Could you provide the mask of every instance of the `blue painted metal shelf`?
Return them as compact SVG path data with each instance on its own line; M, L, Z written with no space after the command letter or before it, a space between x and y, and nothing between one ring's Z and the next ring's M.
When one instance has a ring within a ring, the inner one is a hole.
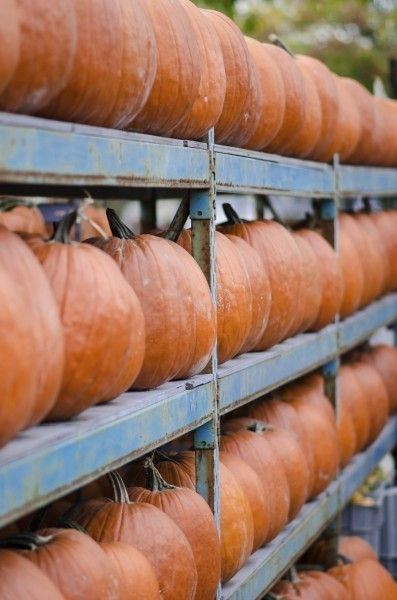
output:
M278 537L265 547L253 554L241 570L223 588L221 597L225 600L243 600L261 598L297 559L312 542L317 538L330 522L347 503L354 492L363 482L376 466L383 456L397 444L397 417L392 417L377 440L363 453L356 456L348 467L342 471L337 480L331 484L327 490L319 496L316 500L305 505L296 519L288 525Z
M396 196L397 192L397 169L387 168L372 168L356 166L345 166L341 165L338 170L339 180L339 189L340 195L344 197L365 196Z

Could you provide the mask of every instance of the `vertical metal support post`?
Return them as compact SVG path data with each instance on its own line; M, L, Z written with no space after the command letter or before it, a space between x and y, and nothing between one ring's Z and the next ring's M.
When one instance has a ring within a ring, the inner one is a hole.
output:
M209 189L204 191L192 191L190 197L190 214L192 225L192 245L193 255L204 273L209 284L215 307L217 302L216 283L216 258L215 235L216 203L215 171L214 152L214 134L211 130L208 140L209 168ZM219 427L218 404L217 369L217 352L215 347L209 364L205 372L212 374L213 404L213 412L211 421L198 428L195 432L194 440L196 455L196 489L206 499L214 513L216 522L219 530Z
M397 346L397 323L395 323L392 325L393 335L393 343L396 348Z

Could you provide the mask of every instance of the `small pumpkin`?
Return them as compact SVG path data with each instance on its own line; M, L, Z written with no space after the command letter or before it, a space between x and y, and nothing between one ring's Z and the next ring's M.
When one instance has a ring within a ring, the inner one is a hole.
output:
M132 501L148 503L160 509L173 520L183 533L191 546L198 575L195 600L213 600L221 574L221 547L213 516L208 505L200 495L185 487L177 487L166 482L151 460L147 459L145 463L146 480L146 488L140 487L128 488L128 495Z
M103 551L91 538L84 533L73 529L49 529L31 533L20 534L2 542L3 547L12 548L34 564L50 578L66 599L75 600L89 596L94 592L97 600L107 600L115 594L118 586L118 580L115 572L109 564Z
M339 310L341 318L345 318L355 312L359 307L363 305L364 277L363 265L357 248L352 239L342 226L340 230L339 241L339 257L343 281L343 293L341 305Z
M13 69L12 75L0 96L0 110L33 114L42 108L58 94L64 86L71 70L76 48L76 26L73 0L54 0L50 4L45 0L15 0L19 30L19 57L17 65ZM13 24L13 14L12 12L9 26L12 32ZM12 55L11 57L12 65L14 66ZM11 42L11 49L15 43Z
M159 509L149 504L141 502L131 502L123 482L115 472L110 475L114 488L114 500L101 499L90 501L75 508L71 515L72 520L76 521L98 542L121 542L129 544L143 553L153 567L159 582L161 598L165 600L194 600L197 582L197 572L191 547L185 536L172 519Z
M10 550L0 550L0 597L9 600L19 600L22 598L25 600L67 600L46 574L33 563L17 553Z
M144 105L152 88L156 72L157 61L156 56L157 48L153 28L145 9L148 2L119 0L110 3L106 0L72 0L72 8L68 10L76 16L77 46L69 74L57 96L42 109L41 114L46 117L110 127L125 128Z
M362 359L375 367L382 379L387 391L389 400L389 409L392 414L397 408L397 349L394 347L386 345L376 345L362 354Z
M350 594L351 600L372 600L376 598L378 600L395 600L395 584L390 574L377 561L366 559L353 564L344 564L336 566L329 570L329 574L339 580L344 586Z
M157 68L155 72L154 82L146 102L135 118L130 122L129 127L135 130L158 135L171 135L175 129L190 113L198 95L202 73L200 49L197 40L196 32L188 13L179 0L145 0L144 5L153 27L157 49Z
M70 213L59 225L53 240L32 249L47 273L60 311L65 343L65 365L61 389L56 403L48 415L50 419L68 418L95 404L113 399L131 386L140 370L143 358L145 340L142 310L139 302L112 260L103 253L89 245L71 242L68 233L76 218L76 213ZM84 304L79 296L82 284L84 287Z
M199 373L207 365L215 343L215 321L214 308L208 285L204 275L198 265L190 255L176 243L160 237L148 234L136 236L118 217L113 209L106 209L113 237L107 239L97 238L88 241L105 252L114 259L129 284L132 296L137 296L143 309L146 337L146 347L142 366L133 386L138 389L146 389L156 387L171 379L183 379Z
M353 368L346 364L341 366L339 373L339 398L340 404L345 404L352 417L356 435L356 445L355 452L362 450L367 444L369 439L371 426L370 419L370 411L367 396L363 391L355 375Z
M372 547L365 539L355 536L342 536L339 540L339 553L346 557L353 562L359 562L362 560L368 559L377 560L378 558L376 553Z
M44 237L46 236L46 229L43 217L39 209L33 205L22 201L9 200L0 202L0 225L2 225L11 231L20 233L35 234Z
M100 545L106 556L109 563L117 575L118 585L118 600L133 600L138 597L141 600L161 600L160 592L155 572L150 563L143 553L138 550L131 545L119 542L103 542Z
M17 8L17 4L16 0L3 0L0 7L0 38L2 41L2 46L0 52L0 95L11 79L18 64L20 49L20 31Z

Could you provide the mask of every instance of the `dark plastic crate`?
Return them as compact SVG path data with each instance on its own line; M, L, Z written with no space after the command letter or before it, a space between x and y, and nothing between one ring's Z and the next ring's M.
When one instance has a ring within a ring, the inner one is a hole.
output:
M382 490L373 506L362 506L354 504L349 504L342 513L342 528L345 533L352 535L361 535L365 533L370 533L374 531L380 531L384 520L383 503L383 497L384 493Z
M380 560L381 564L388 570L395 580L396 578L397 580L397 557L395 558L391 558L381 557Z
M381 557L397 559L397 487L393 487L385 490L384 497L384 510L383 508L384 516L383 525L381 531Z

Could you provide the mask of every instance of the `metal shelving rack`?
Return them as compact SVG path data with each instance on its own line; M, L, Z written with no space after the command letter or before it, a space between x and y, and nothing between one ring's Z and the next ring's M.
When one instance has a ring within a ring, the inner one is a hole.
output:
M73 490L105 473L185 433L194 431L199 491L207 500L217 516L219 510L218 485L218 433L220 416L320 366L325 376L327 395L337 405L336 382L340 355L366 339L380 326L397 324L397 294L390 294L342 322L337 321L320 332L296 336L267 351L242 355L218 367L215 352L206 373L185 381L171 382L154 391L126 393L110 403L91 408L70 422L40 425L24 432L0 451L0 527L5 524ZM190 214L192 222L194 256L207 276L214 299L216 295L215 259L215 204L217 191L259 195L278 194L317 199L325 237L336 246L338 205L342 199L363 196L391 197L397 194L397 170L322 164L215 145L212 131L206 143L175 140L22 116L0 113L0 194L51 197L82 197L88 192L95 198L129 199L149 188L190 190ZM323 494L303 508L300 514L271 544L255 553L244 567L219 593L219 597L248 600L262 596L316 537L327 527L382 456L397 444L397 418L393 418L375 443L349 465Z

